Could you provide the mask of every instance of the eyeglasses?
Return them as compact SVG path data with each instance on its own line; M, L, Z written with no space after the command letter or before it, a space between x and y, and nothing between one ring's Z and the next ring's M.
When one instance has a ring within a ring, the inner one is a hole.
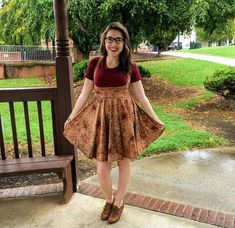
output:
M121 44L123 42L123 38L119 37L117 37L115 38L110 36L105 38L106 42L111 44L112 42L113 44L113 40L114 42L115 40L116 44Z

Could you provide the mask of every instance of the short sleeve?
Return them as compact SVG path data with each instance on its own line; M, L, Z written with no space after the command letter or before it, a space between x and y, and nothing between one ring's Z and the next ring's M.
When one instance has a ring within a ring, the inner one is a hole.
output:
M131 83L136 82L142 79L142 78L139 71L138 66L137 67L136 63L132 63L131 76Z
M99 59L99 57L96 57L92 58L89 62L85 73L85 77L91 80L94 80L94 71Z

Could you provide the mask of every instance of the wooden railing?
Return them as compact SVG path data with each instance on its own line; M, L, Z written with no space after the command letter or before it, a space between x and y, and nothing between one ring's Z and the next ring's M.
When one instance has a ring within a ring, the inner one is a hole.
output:
M15 102L22 102L24 112L25 126L27 138L28 156L33 158L32 141L29 114L28 102L33 101L37 102L37 110L39 131L41 148L41 155L46 157L43 120L42 105L42 101L50 101L53 131L54 149L55 154L58 154L58 148L56 126L57 119L56 102L56 96L57 88L53 87L35 87L33 88L9 88L5 89L1 88L0 91L0 103L8 103L9 105L10 123L3 123L8 125L9 128L11 124L13 142L12 143L14 146L14 158L19 158L20 156L19 152L18 139L17 129L16 122L16 115L14 105ZM1 157L4 161L7 158L6 153L4 139L3 124L1 116L1 109L0 111L0 143Z

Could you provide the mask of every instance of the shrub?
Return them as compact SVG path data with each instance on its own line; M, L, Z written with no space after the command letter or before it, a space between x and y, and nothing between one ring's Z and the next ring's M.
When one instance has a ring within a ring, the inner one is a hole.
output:
M150 77L151 76L150 71L142 66L138 66L138 68L142 77L143 78Z
M204 85L206 89L224 97L226 99L228 99L235 100L235 68L230 67L228 70L223 70L217 71L210 77L208 77L204 83Z
M84 79L85 72L87 67L88 61L88 59L87 59L80 61L81 62L75 64L73 67L73 75L74 81L80 80Z

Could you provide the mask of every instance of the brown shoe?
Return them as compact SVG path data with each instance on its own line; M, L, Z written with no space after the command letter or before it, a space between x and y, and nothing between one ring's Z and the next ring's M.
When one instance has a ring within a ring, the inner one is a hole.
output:
M110 215L113 205L114 201L113 199L113 203L108 203L107 201L103 208L103 210L101 214L101 220L107 220Z
M115 205L113 205L110 216L108 218L108 222L109 224L117 222L120 218L123 210L124 208L124 202L123 204L120 208Z

